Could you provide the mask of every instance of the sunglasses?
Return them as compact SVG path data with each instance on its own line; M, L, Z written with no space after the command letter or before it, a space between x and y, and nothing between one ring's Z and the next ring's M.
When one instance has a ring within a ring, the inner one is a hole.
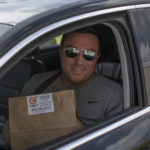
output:
M78 48L72 47L65 47L64 50L67 57L71 58L75 58L79 53L80 52ZM97 55L95 51L91 50L86 50L86 49L82 51L82 55L84 59L88 61L92 61Z

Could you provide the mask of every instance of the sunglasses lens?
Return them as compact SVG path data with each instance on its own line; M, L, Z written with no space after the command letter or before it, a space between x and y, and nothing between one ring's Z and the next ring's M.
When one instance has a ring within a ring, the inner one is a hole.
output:
M96 52L91 50L84 50L83 55L83 56L86 60L91 61L96 57Z
M74 47L66 47L64 50L67 57L71 58L75 58L79 53L79 49ZM83 54L84 59L89 60L87 61L92 61L96 56L96 52L92 50L85 50L84 49Z
M64 50L67 57L74 58L79 54L79 50L76 48L70 47L66 47Z

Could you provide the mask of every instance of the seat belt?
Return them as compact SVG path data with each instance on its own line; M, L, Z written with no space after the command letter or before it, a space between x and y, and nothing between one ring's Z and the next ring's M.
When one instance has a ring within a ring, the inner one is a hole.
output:
M61 73L61 71L58 72L53 76L49 78L45 81L35 90L33 94L38 94L45 90L50 84L58 78Z

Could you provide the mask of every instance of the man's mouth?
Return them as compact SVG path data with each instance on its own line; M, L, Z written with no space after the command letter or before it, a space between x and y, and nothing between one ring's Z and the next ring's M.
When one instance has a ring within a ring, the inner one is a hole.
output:
M83 67L74 66L73 68L72 66L72 71L76 74L81 74L83 71Z

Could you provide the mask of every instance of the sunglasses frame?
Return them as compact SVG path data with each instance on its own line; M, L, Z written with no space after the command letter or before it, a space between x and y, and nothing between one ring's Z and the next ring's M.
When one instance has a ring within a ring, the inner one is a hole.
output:
M76 56L79 55L80 51L79 48L68 46L64 48L65 53L67 57L72 58L78 57ZM93 50L85 49L83 50L82 51L82 55L85 60L90 61L94 60L97 56L97 53Z

